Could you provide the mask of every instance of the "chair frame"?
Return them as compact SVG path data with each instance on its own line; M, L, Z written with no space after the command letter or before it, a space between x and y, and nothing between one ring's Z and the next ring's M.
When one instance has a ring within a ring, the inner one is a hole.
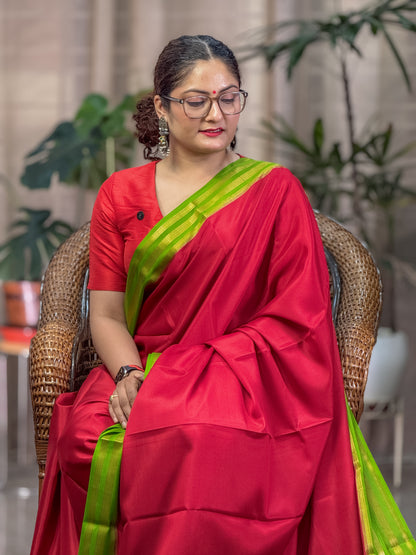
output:
M32 339L29 358L30 380L34 421L36 454L39 467L39 492L42 486L45 470L50 421L55 400L62 392L78 390L91 369L101 362L93 346L89 324L89 295L87 290L89 257L89 223L86 223L62 244L52 258L42 280L40 317L36 336ZM358 421L363 410L363 399L371 353L376 337L380 317L382 288L380 274L369 252L357 238L336 221L315 211L316 218L324 246L330 276L333 317L342 365L346 397L354 415Z

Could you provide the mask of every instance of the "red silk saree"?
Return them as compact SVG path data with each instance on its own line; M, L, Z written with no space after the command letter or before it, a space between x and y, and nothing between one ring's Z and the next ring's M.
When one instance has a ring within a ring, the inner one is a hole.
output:
M110 475L94 471L99 483L95 504L116 511L117 534L104 546L116 544L117 553L149 555L267 554L360 554L365 552L339 357L330 310L328 272L316 220L300 184L288 170L242 158L221 171L215 178L158 223L139 245L131 262L126 293L126 318L143 360L151 368L137 396L122 443L117 501L106 499L105 483L118 482L118 472L110 461L107 465ZM93 370L78 394L64 394L56 405L47 471L32 553L76 553L93 449L100 433L112 423L106 407L114 385L104 367ZM110 547L88 551L83 546L79 552L110 553Z

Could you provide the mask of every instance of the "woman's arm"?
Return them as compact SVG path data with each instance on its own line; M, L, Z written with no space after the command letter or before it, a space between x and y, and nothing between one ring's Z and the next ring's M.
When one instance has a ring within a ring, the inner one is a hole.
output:
M136 346L132 337L128 331L126 325L123 306L124 292L90 290L90 322L92 338L97 352L114 379L122 365L134 365L143 366ZM125 428L134 401L145 374L138 370L131 372L116 385L112 398L109 403L109 410L114 422L119 422Z
M97 352L114 379L120 367L124 365L138 365L142 366L139 354L133 339L127 329L125 319L123 306L124 296L124 292L110 291L98 291L92 290L90 293L90 322L92 338Z

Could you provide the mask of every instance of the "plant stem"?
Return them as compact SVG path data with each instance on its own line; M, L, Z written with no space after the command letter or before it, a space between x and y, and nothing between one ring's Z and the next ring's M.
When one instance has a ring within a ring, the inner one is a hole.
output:
M76 226L79 228L83 220L83 211L85 206L86 192L88 186L88 182L91 163L91 157L89 149L85 148L83 151L83 157L81 161L81 169L79 187L77 197L77 207L76 218L77 216Z
M363 223L364 220L360 200L360 190L357 165L354 149L355 141L355 135L354 118L350 88L350 84L345 53L341 51L340 60L346 108L348 137L351 153L351 163L353 187L353 212L358 223L357 233L365 239L366 239L366 235Z
M115 171L115 142L114 137L107 137L105 144L106 166L106 174L109 178Z
M391 267L389 285L388 289L386 292L386 297L388 297L388 304L390 311L390 320L389 325L393 331L397 331L396 312L395 300L396 294L395 269L394 263L395 247L394 241L395 237L395 217L393 212L394 208L391 208L386 210L387 228L388 233L387 244L387 250L390 260Z

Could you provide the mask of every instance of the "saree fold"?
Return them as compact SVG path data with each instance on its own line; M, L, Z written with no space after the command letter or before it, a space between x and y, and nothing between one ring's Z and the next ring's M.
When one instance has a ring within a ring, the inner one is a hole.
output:
M151 367L135 401L124 436L120 468L117 538L111 539L118 553L149 555L223 555L327 554L353 555L365 553L339 356L331 314L327 266L315 218L301 186L288 170L243 159L232 164L158 224L139 246L131 262L126 295L127 319L143 361ZM91 431L73 432L70 425L65 426L65 453L60 453L54 468L58 474L72 474L77 460L70 443L82 444L82 465L77 483L84 492L84 504L93 449L101 432L109 425L100 407L100 418L95 417L99 403L107 403L112 385L104 366L90 374L73 402L71 417L73 427L88 416ZM57 504L76 505L75 515L83 501L73 499L70 488L52 488L59 482L50 475L43 507L53 498ZM77 553L52 549L38 553ZM70 525L80 535L80 524Z

